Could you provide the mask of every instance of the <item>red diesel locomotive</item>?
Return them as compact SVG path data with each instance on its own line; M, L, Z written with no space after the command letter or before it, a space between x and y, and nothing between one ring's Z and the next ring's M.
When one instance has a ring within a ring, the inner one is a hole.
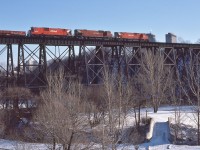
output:
M51 28L35 27L31 27L31 30L28 31L28 36L72 36L71 31L70 29L65 29L55 28Z
M79 36L84 37L100 37L101 38L106 37L110 37L111 38L113 36L111 32L109 31L105 31L99 30L101 31L89 30L77 29L75 30L74 31L74 36L78 36L81 37Z
M146 34L140 33L134 33L120 32L115 32L114 34L115 38L126 39L137 40L148 41L148 36Z

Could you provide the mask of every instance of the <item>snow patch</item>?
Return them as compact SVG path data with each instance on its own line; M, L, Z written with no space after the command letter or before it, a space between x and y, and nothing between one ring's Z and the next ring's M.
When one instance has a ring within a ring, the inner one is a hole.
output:
M146 139L149 140L151 139L153 135L153 131L155 122L153 118L151 118L150 124L149 131L146 136Z

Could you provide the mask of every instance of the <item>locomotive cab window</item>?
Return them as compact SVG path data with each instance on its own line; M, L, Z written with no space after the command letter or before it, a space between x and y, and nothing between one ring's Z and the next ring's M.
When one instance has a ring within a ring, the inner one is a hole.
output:
M49 31L49 28L44 28L44 31Z

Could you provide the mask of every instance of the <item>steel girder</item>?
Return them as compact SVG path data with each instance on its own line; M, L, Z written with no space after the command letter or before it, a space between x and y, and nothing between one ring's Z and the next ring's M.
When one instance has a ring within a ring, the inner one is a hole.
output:
M24 86L28 87L33 88L45 87L47 83L46 82L46 74L55 71L60 67L64 68L64 69L66 76L69 75L73 75L77 72L76 68L75 59L74 45L62 46L62 47L61 51L59 47L60 46L53 46L55 51L54 51L50 48L44 44L36 45L33 49L33 45L27 45L20 43L16 46L18 46L17 51L15 51L15 53L17 52L17 64L16 68L14 68L13 57L13 49L12 44L6 44L0 51L0 57L2 57L0 64L0 86L3 87L7 87L11 85L16 83L19 86ZM6 60L2 60L5 59L5 58L6 55ZM48 61L46 60L49 59Z
M142 59L142 57L141 52L145 50L159 51L164 53L164 62L165 66L169 66L173 68L177 65L176 64L175 49L172 47L156 47L128 46L122 46L124 45L116 46L112 46L112 47L100 45L92 48L88 48L87 46L81 46L80 48L80 52L79 54L83 55L83 56L85 60L85 64L81 67L85 68L84 79L86 79L85 83L88 84L99 84L103 82L103 76L105 69L109 68L110 73L112 73L112 77L116 79L116 81L119 75L122 81L122 82L126 82L128 78L138 73L140 66L140 59Z
M28 57L26 58L34 58L34 62L28 65L27 63L26 66L27 68L34 67L36 68L27 69L31 72L30 75L34 75L34 78L26 83L27 86L31 86L42 87L46 86L46 75L57 71L60 68L64 69L65 75L68 76L74 75L76 71L75 61L75 57L74 46L71 45L67 46L62 46L62 48L59 46L51 46L51 47L41 44L34 50L33 49L33 53L29 53ZM26 76L28 76L28 73L26 73ZM37 60L35 59L36 57L37 59Z
M129 44L115 45L105 45L99 44L88 45L83 42L79 44L79 55L76 59L74 45L58 46L60 45L48 46L45 43L37 45L34 48L30 45L25 44L21 43L18 44L18 55L16 71L18 73L14 73L13 51L12 44L5 44L3 48L0 51L0 56L6 53L6 65L2 65L2 63L0 63L1 72L0 77L0 84L5 87L14 82L17 77L17 84L21 86L34 87L42 87L46 86L46 74L59 68L58 66L62 66L65 70L66 75L79 75L82 79L81 78L82 83L88 84L99 84L103 83L103 76L106 69L110 71L114 76L112 77L117 78L118 74L125 81L130 77L136 74L140 67L140 59L142 59L141 52L145 50L161 51L164 55L164 62L165 66L171 67L175 71L179 70L179 75L183 77L184 71L184 64L194 57L200 58L200 47L194 47L189 45L177 46L161 44L161 45L155 43L152 45L142 44L142 43L134 45Z
M85 83L89 85L90 84L99 84L103 83L103 78L105 71L109 71L113 76L113 78L117 79L117 76L120 75L125 81L127 77L127 61L126 56L127 58L126 51L126 50L124 46L115 46L109 47L107 46L105 47L102 45L98 46L91 47L85 46L81 46L79 50L83 52L78 53L84 55L85 63L83 67L85 67L84 79L87 79L85 80L81 80Z
M98 84L102 82L104 67L105 69L105 59L104 55L103 46L96 46L90 47L83 45L81 45L79 49L79 60L81 63L81 59L84 59L84 63L86 64L79 64L79 75L82 74L83 76L81 80L83 81L80 81L88 85L91 84ZM81 69L84 68L86 69Z
M0 54L2 61L4 58L4 62L0 62L0 87L5 87L12 86L12 84L15 84L15 79L14 72L13 59L13 55L12 44L7 44L0 50Z

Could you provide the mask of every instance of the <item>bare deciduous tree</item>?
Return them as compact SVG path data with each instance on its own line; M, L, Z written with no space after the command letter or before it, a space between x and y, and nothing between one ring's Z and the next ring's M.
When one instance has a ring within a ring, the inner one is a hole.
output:
M6 107L11 107L15 110L18 111L19 109L20 101L26 105L27 107L28 103L28 99L29 101L33 96L30 91L29 89L20 87L10 87L6 89L2 94L2 98L6 100L5 105L6 103Z
M164 100L167 96L167 92L169 89L170 88L169 81L171 78L171 76L170 69L165 66L164 65L164 56L162 52L158 51L148 50L144 49L143 53L140 55L142 55L140 72L139 72L138 76L138 80L141 85L141 88L143 88L144 95L146 99L150 100L150 105L151 103L154 109L154 113L158 111L158 108L162 100Z
M190 40L186 40L181 37L178 37L178 42L181 43L185 43L190 44L192 42Z
M174 107L174 125L170 124L171 125L172 125L173 130L172 130L174 134L174 143L177 144L177 139L181 137L178 135L181 135L182 129L181 131L182 116L183 114L181 112L181 107L182 103L180 102L182 102L181 97L182 99L181 89L179 85L180 77L179 79L179 74L177 71L176 76L177 74L176 79L176 80L171 79L171 88L170 92L171 96L170 96L172 104Z
M102 98L104 99L106 106L105 116L103 122L103 138L102 142L103 148L104 149L107 142L107 144L111 144L112 148L112 149L116 149L116 145L122 134L122 130L124 129L124 125L126 120L127 113L131 108L129 104L131 103L132 96L132 92L127 83L123 83L122 79L119 75L116 79L116 75L111 74L107 69L104 74L104 83L101 93L102 91Z
M113 80L112 74L111 74L107 71L105 71L104 78L104 85L102 93L104 99L106 104L108 113L107 117L108 119L108 124L104 119L103 128L103 134L104 132L102 139L103 137L102 143L103 147L101 148L105 149L105 141L108 141L106 142L111 143L112 149L116 149L116 131L117 119L116 112L114 112L116 107L116 101L115 96L116 86Z
M20 87L9 87L3 92L1 96L4 102L4 107L6 115L6 120L4 120L6 125L6 132L8 135L8 130L9 132L11 128L12 130L15 128L16 128L20 120L20 118L25 117L30 117L31 113L31 111L29 108L28 101L32 99L33 98L33 94L31 93L29 89ZM29 114L29 116L25 116L25 114Z
M129 103L130 106L134 113L135 123L136 129L139 129L141 120L141 107L146 105L146 100L143 96L143 92L139 84L138 80L138 76L136 75L131 79L129 80L126 88L127 93L126 97L128 97L130 102Z
M3 138L5 134L6 125L5 124L5 120L6 116L5 111L6 110L2 109L0 111L0 138Z
M197 129L197 133L198 137L197 142L198 146L200 143L200 64L199 60L198 55L197 55L192 58L190 58L190 61L186 63L185 64L185 71L186 69L185 75L183 79L184 80L180 80L180 84L184 93L186 96L189 102L193 107L195 113L194 118L195 124L196 122Z
M40 106L36 116L35 115L35 119L40 125L40 129L42 126L42 130L46 135L50 135L52 137L53 145L54 150L56 143L62 143L63 149L70 150L72 146L76 145L80 139L78 139L79 135L83 130L84 126L86 123L86 119L81 113L83 112L83 108L81 100L81 94L82 86L78 82L66 81L64 72L61 68L58 73L50 74L47 79L49 85L47 89L42 92L41 97L42 101L42 105Z
M102 86L100 85L93 85L85 87L83 91L84 91L83 98L84 96L85 106L85 111L87 115L88 120L91 127L91 128L97 126L102 120L104 116L104 114L106 110L105 102L101 95Z
M196 43L196 44L200 44L200 39L198 39Z

